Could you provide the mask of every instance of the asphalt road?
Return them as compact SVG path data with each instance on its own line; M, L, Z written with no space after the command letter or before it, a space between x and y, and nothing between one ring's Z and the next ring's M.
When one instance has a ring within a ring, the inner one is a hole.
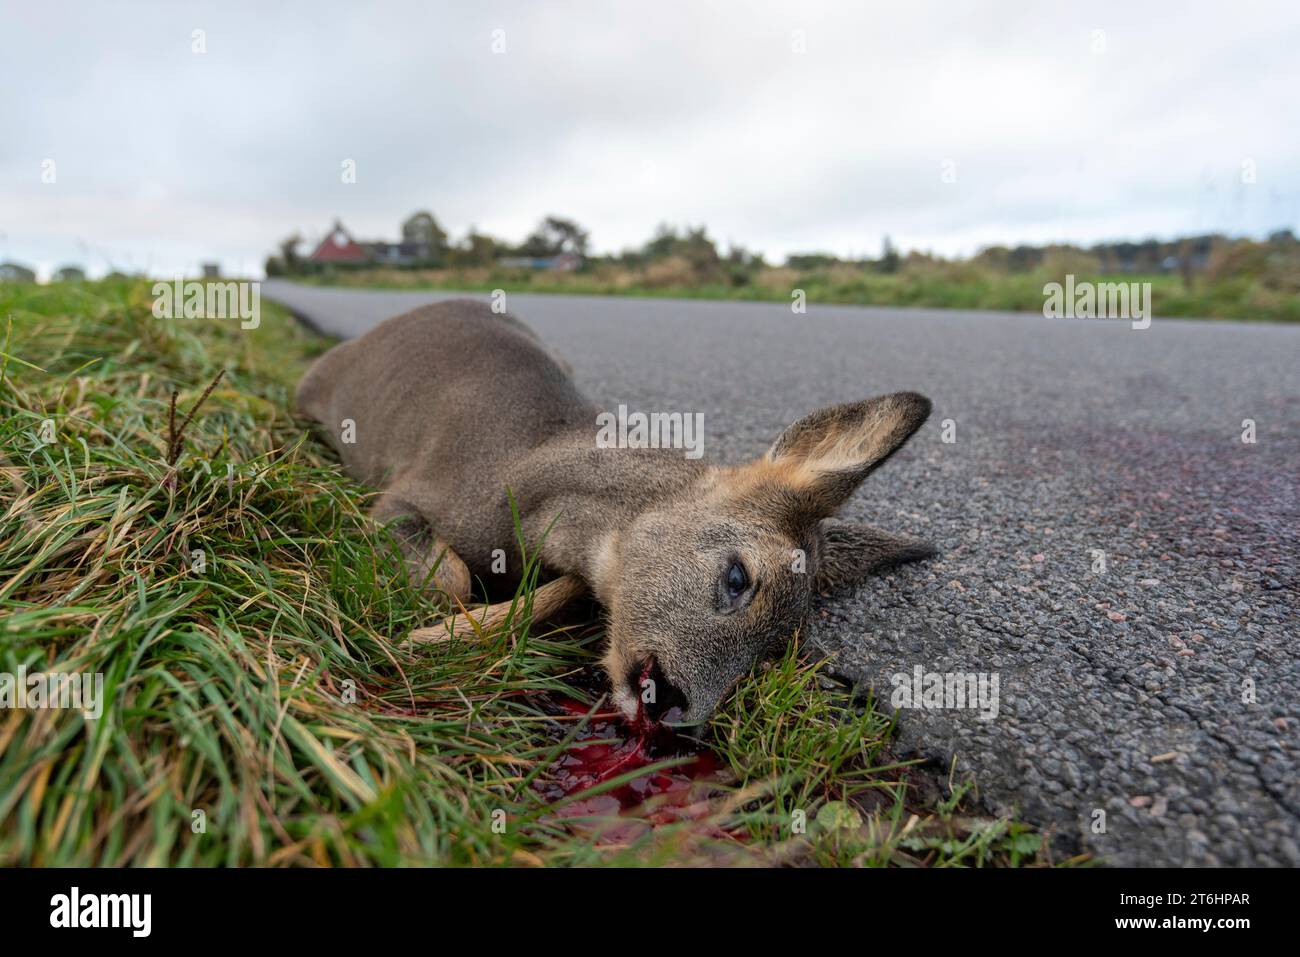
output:
M846 517L926 537L942 547L941 558L820 600L809 638L835 658L835 671L878 692L887 708L898 673L981 673L998 675L998 712L991 720L970 708L909 708L900 717L902 747L975 773L981 799L996 813L1014 808L1077 846L1118 865L1300 865L1300 656L1297 652L1297 531L1300 527L1300 327L1161 320L1142 331L1123 321L1048 319L1031 315L817 306L800 316L781 304L512 295L507 305L572 362L580 386L608 407L705 413L705 455L729 463L760 454L787 423L818 406L906 388L930 395L936 411L912 443L872 477L845 510ZM323 290L267 281L262 294L289 306L327 332L346 338L440 294ZM1242 442L1245 419L1255 421L1255 443Z

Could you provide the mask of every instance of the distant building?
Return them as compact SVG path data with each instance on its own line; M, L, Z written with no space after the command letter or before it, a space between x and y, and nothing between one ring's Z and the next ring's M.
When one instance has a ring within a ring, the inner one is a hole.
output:
M552 257L534 257L520 256L502 257L497 260L497 264L504 268L516 268L540 270L565 271L574 271L582 266L582 257L572 253L562 253Z
M35 271L14 262L0 263L0 281L34 282L36 278Z
M426 261L430 258L429 244L416 241L361 243L363 249L367 251L376 265L410 265Z
M410 218L403 225L404 238L399 241L357 241L337 218L331 229L306 258L306 262L322 265L338 264L401 267L442 265L447 237L428 213L420 213ZM512 256L498 259L496 264L503 267L536 270L573 271L583 267L583 257L569 251L551 256Z
M330 231L306 259L311 262L326 264L371 264L381 266L404 266L418 264L431 261L433 252L430 243L418 240L360 242L353 238L340 221L336 220Z
M362 264L370 261L370 256L362 245L356 242L343 226L340 221L336 220L331 230L308 257L308 261L320 263L331 263Z
M201 264L202 274L205 279L215 279L220 278L220 267L219 263L211 262L206 262Z
M77 266L73 265L69 265L60 268L54 273L53 280L63 282L80 282L85 280L86 276L84 270Z

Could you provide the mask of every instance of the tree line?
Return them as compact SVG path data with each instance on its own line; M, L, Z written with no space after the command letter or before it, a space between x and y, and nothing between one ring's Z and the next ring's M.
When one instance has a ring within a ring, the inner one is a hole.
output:
M1101 273L1180 273L1189 286L1194 276L1208 272L1234 274L1256 271L1269 256L1280 253L1289 259L1300 255L1300 245L1291 229L1279 230L1262 241L1237 239L1221 234L1205 234L1165 240L1118 241L1091 244L997 245L985 247L969 258L952 260L921 251L902 253L886 235L878 257L845 257L818 251L792 253L779 263L768 263L763 254L732 242L723 250L704 226L661 224L642 245L611 254L593 254L588 231L572 218L548 214L519 244L471 228L454 241L429 210L420 210L401 223L401 239L421 252L400 268L452 269L489 268L517 259L548 260L564 255L574 258L576 268L587 271L610 266L642 271L654 264L670 263L689 282L742 285L763 269L784 268L805 272L847 267L887 275L910 266L959 262L984 271L1006 274L1030 273L1063 259L1078 262L1081 271ZM309 263L302 250L303 238L297 234L284 239L266 263L267 275L290 275L317 271L317 264Z

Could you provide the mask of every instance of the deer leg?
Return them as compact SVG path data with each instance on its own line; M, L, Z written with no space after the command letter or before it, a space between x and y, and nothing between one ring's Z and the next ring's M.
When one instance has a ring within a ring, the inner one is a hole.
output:
M414 509L397 496L385 492L372 508L370 514L371 519L387 526L400 547L412 582L436 589L462 605L470 601L472 584L471 576L464 562L446 542L442 540Z

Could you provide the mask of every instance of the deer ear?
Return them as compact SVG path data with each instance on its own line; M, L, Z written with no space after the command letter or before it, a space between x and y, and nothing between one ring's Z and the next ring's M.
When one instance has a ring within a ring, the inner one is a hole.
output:
M823 408L800 419L787 428L767 452L766 461L780 468L802 506L816 516L828 516L846 500L866 477L900 448L927 418L931 410L931 401L917 393L901 392L859 402Z
M819 524L818 556L813 587L822 590L856 583L869 576L899 564L934 557L938 550L931 544L915 539L896 535L864 525L828 519Z

